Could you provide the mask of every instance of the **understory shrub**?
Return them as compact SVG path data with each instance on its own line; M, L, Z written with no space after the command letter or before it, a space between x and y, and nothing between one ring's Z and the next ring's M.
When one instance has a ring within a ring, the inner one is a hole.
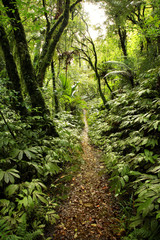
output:
M41 117L30 117L24 121L20 119L17 114L8 107L3 105L2 107L0 121L0 206L0 238L4 240L33 239L44 239L43 232L44 229L47 224L54 224L58 218L56 211L57 204L54 192L51 192L51 184L54 182L58 175L62 173L67 163L73 162L75 157L81 151L79 142L80 138L80 125L82 124L79 117L74 116L69 112L64 112L59 114L58 118L54 120L56 124L59 137L47 136L43 130L43 126L40 125ZM36 121L39 122L39 128L34 129L32 123Z
M115 97L108 102L109 109L103 110L96 108L91 110L89 118L90 129L89 133L92 143L100 147L104 152L104 161L106 165L106 171L110 177L111 188L122 202L130 201L130 213L126 222L126 240L131 239L141 239L154 240L159 239L160 233L160 151L159 147L160 141L160 102L159 93L156 89L156 71L151 70L140 76L139 80L140 84L132 90L127 89L123 89L121 93L115 91ZM149 84L151 80L153 84Z

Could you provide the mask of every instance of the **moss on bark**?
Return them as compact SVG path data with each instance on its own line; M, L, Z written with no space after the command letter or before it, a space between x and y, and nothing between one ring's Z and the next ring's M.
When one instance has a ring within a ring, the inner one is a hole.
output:
M3 52L6 65L7 72L10 80L8 84L7 85L8 89L13 90L17 93L16 94L15 96L12 95L10 96L11 100L11 104L14 110L20 112L20 115L24 117L24 116L28 115L28 112L25 106L22 93L21 88L20 80L15 62L12 54L11 51L8 39L4 28L3 25L0 25L0 36L1 34L0 42Z
M39 115L43 115L45 113L49 113L42 94L36 81L36 77L33 66L31 60L29 52L24 29L21 20L16 3L16 1L8 0L2 0L4 5L6 8L6 12L10 20L12 27L13 27L14 35L16 42L17 49L20 60L20 64L22 76L25 82L31 101L32 107L38 109L38 113Z

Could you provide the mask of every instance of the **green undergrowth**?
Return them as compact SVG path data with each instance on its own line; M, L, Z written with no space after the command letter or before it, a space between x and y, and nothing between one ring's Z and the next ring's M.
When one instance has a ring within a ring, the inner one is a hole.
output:
M4 240L45 239L44 234L45 227L56 222L58 216L56 211L59 201L64 199L66 192L65 185L72 177L73 172L78 168L79 163L77 159L81 152L80 139L80 132L82 128L81 116L74 116L69 112L61 112L56 119L54 119L59 136L60 137L55 137L47 136L43 130L43 126L39 125L41 121L40 117L31 117L23 121L12 111L7 107L3 109L3 116L6 119L0 118L0 205L0 239ZM34 129L32 123L36 121L38 124L39 128Z
M106 165L106 172L110 177L109 181L110 181L111 188L119 199L122 207L123 213L122 221L124 221L126 232L126 236L122 237L122 239L129 240L135 240L139 239L144 240L158 240L160 235L160 147L160 102L159 93L157 89L157 77L156 68L143 74L141 74L138 80L139 85L132 89L123 89L120 91L115 92L115 98L107 102L107 110L103 110L102 108L92 107L89 114L89 133L92 143L102 149L104 153L104 161Z

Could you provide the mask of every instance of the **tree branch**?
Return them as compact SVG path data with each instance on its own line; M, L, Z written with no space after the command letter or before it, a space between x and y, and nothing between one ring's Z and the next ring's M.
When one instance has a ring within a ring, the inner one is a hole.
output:
M64 30L68 23L69 19L69 15L70 11L73 11L74 7L80 2L83 0L78 0L70 6L70 0L66 0L66 4L64 12L58 19L50 30L46 36L46 39L42 49L42 51L39 63L37 70L37 76L40 86L43 86L43 82L45 75L47 67L49 66L52 60L53 55L57 44ZM54 35L54 39L53 37Z
M47 26L47 30L46 33L48 33L50 29L50 22L48 18L48 16L46 10L46 0L42 0L43 6L44 10L45 9L44 13L46 20L47 25L45 26Z

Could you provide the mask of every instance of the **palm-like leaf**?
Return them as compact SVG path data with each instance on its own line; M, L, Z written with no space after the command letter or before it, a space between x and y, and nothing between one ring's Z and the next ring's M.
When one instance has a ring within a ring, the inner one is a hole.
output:
M104 78L109 76L110 75L122 75L124 77L128 78L132 77L131 73L127 71L120 70L116 70L111 72L110 72L105 75Z
M129 66L122 62L118 61L105 61L107 62L102 63L106 65L113 64L120 66L131 71L133 70L129 67Z
M112 71L106 74L104 77L105 78L111 75L121 75L130 81L132 86L134 86L134 80L133 82L134 76L132 69L124 63L123 62L113 61L108 61L102 64L110 65L108 64L119 65L117 66L121 68L121 69L123 68L124 70L119 70L115 69Z

